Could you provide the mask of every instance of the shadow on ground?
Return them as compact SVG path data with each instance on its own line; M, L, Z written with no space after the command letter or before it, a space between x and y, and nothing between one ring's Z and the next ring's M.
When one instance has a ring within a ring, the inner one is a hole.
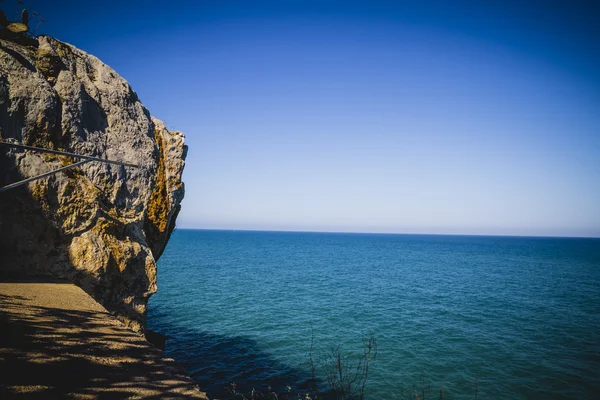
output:
M86 398L204 398L182 368L172 360L163 358L162 352L150 346L144 339L121 324L95 303L96 307L81 303L79 296L85 300L90 298L73 285L45 284L0 283L0 398L61 398L65 397ZM71 294L76 302L75 306L64 306ZM39 304L51 304L54 306L43 306Z

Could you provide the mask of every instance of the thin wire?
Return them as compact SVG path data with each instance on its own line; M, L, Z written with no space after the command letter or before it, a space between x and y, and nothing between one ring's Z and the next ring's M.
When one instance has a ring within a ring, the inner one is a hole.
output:
M10 142L0 141L0 145L36 151L38 151L67 156L83 159L102 162L112 164L119 165L136 168L141 168L141 166L117 161L103 159L101 158L82 155L66 152L37 147L11 143Z
M56 170L50 171L40 175L20 181L0 188L0 192L8 191L9 190L26 184L33 181L49 176L68 169L74 168L87 163L95 160L91 160L87 159L86 160L80 161L76 163L63 167Z

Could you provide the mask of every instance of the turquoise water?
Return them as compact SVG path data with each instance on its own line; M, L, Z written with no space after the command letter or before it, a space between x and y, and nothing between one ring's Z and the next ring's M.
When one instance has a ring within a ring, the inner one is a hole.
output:
M175 232L159 263L158 278L159 291L149 301L148 328L169 335L166 354L183 363L202 389L214 398L225 398L227 385L234 380L240 388L292 385L301 387L309 376L304 361L314 334L316 348L324 350L337 343L350 354L361 350L361 337L374 331L379 351L368 380L366 399L400 399L401 388L422 378L437 395L442 385L447 399L471 399L475 394L475 380L480 399L600 399L600 239L305 233L179 230Z

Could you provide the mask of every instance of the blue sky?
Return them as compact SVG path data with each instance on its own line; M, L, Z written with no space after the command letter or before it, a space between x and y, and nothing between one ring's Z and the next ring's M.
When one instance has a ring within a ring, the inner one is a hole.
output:
M190 149L185 172L186 196L177 226L191 228L257 229L372 232L600 236L600 8L597 2L567 1L304 1L65 1L59 2L24 1L48 20L38 32L48 33L98 56L128 80L152 114L185 133ZM4 1L3 8L13 7L11 0Z

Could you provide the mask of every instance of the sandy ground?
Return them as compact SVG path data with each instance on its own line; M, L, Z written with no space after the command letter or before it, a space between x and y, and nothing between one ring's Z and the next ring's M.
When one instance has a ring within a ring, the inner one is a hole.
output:
M75 285L63 283L0 283L0 399L17 398L75 398L82 399L125 398L190 398L207 399L179 365L172 360L164 357L161 351L153 347L141 336L134 333L114 318L101 306Z

